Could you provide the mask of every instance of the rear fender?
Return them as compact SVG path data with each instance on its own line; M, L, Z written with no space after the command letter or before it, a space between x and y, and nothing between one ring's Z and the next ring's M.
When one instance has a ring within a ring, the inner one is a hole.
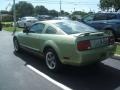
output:
M60 50L58 47L56 43L51 40L49 40L45 42L42 47L40 51L42 51L44 54L44 49L47 47L52 47L50 48L54 49L60 59L61 55Z

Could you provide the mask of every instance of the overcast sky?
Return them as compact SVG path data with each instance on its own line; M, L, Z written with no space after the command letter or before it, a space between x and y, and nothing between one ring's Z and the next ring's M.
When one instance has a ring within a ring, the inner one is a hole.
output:
M96 12L99 11L99 6L98 8L99 2L99 0L61 0L62 4L62 10L64 10L68 12L73 12L74 10L77 11L81 10L82 11L86 11L87 12L91 10ZM53 9L57 10L58 12L60 9L60 5L59 4L60 0L16 0L16 4L17 3L20 1L26 1L33 4L34 6L39 5L43 5L50 10ZM9 10L10 9L12 4L13 4L13 0L0 0L0 4L1 2L0 6L0 10L7 10L5 9Z

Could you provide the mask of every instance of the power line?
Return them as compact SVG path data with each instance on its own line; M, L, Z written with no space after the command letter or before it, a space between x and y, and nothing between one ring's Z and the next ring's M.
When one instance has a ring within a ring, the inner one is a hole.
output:
M82 2L78 1L80 2L76 1L78 2L68 1L63 1L61 2L70 3L91 3L92 4L96 2ZM57 1L49 0L45 0L43 1L42 2L47 2L45 1L50 2L59 2L59 0ZM37 0L21 0L23 1L30 1L37 2L41 2L41 1ZM19 0L19 1L20 1L20 0Z
M74 5L98 5L96 4L88 4L76 3L66 3L62 2L62 4L67 4L71 5L69 4ZM59 4L59 2L55 3L51 2L29 2L32 3L39 3L52 4Z
M76 5L74 4L79 5L98 5L96 3L90 2L75 2L65 1L61 1L62 4L70 4L74 5L72 4ZM52 4L60 4L60 2L58 1L36 1L26 0L22 0L23 1L29 2L32 3L39 3ZM21 0L17 0L17 1L21 1Z
M6 10L11 6L13 5L9 2L7 6L6 5Z

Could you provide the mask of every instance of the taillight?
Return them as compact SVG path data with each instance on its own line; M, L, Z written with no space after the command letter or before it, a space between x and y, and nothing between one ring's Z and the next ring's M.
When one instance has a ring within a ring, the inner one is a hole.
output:
M110 36L109 39L109 45L111 45L115 43L115 38L112 36Z
M87 50L91 48L91 44L89 40L84 40L86 41L81 41L77 43L77 49L81 51Z

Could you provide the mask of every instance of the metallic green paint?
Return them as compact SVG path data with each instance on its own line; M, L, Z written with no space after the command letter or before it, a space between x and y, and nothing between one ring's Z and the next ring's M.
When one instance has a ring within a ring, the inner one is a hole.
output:
M56 52L60 60L63 64L75 65L77 66L86 65L92 63L101 61L108 58L114 54L116 47L116 45L112 45L101 47L96 48L94 49L83 51L78 51L77 46L77 42L80 41L85 40L89 40L101 38L108 37L108 36L100 32L97 33L102 35L100 36L96 34L92 34L88 36L79 35L75 34L71 35L48 34L43 33L45 32L44 30L41 34L39 33L26 33L20 32L15 34L15 38L16 36L21 46L23 46L23 45L31 49L38 51L42 53L44 53L44 49L49 46L49 47L53 48ZM46 23L45 22L46 26L45 28L50 25L52 24ZM53 27L57 29L57 28L53 26Z

